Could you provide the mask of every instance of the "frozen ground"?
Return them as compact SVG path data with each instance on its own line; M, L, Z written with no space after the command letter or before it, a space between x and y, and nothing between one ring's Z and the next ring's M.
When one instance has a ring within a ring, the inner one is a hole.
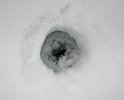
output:
M124 36L123 34L124 30L123 28L124 24L123 13L123 0L94 0L80 1L76 0L64 1L55 1L51 2L50 0L38 1L39 0L31 1L17 1L11 0L9 1L1 1L0 6L1 4L0 29L1 52L0 63L0 100L120 100L124 99L124 81L123 77L124 65L124 39L123 41ZM40 59L40 55L39 55L42 43L50 28L56 26L63 26L68 27L70 31L74 30L78 34L73 34L78 41L79 45L83 48L84 44L86 46L87 54L84 59L83 56L78 63L76 65L75 64L76 68L70 70L56 75L46 68Z

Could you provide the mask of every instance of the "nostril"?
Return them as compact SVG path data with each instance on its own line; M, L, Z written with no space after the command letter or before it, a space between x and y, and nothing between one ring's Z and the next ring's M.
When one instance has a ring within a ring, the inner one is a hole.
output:
M48 34L45 39L43 45L42 44L40 55L41 59L43 62L47 67L47 68L51 69L55 72L59 72L66 69L67 68L71 67L77 60L80 54L79 55L79 51L80 51L75 39L69 35L70 34L66 32L61 30L57 30L55 31L54 31Z

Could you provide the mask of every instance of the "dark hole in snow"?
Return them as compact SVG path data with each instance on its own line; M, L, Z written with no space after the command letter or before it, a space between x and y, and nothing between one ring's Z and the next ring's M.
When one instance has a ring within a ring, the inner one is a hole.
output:
M52 32L47 35L41 48L40 56L43 62L47 67L48 68L52 69L55 72L59 72L66 69L67 68L71 67L77 60L79 55L80 55L79 52L80 51L75 39L69 35L70 34L64 31L58 30Z

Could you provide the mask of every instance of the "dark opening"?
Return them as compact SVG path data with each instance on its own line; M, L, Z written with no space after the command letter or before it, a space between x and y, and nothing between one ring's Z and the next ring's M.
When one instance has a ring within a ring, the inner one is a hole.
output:
M56 31L55 31L51 33L49 33L44 41L43 45L41 49L40 55L42 60L44 64L46 64L47 67L53 70L55 71L53 72L58 72L70 67L75 63L78 57L76 56L79 56L79 49L75 39L69 35L69 34L64 31L60 31L58 30Z
M58 43L60 44L58 48L52 50L52 56L56 58L57 62L58 61L60 57L64 56L66 51L65 44L63 44L59 42Z

